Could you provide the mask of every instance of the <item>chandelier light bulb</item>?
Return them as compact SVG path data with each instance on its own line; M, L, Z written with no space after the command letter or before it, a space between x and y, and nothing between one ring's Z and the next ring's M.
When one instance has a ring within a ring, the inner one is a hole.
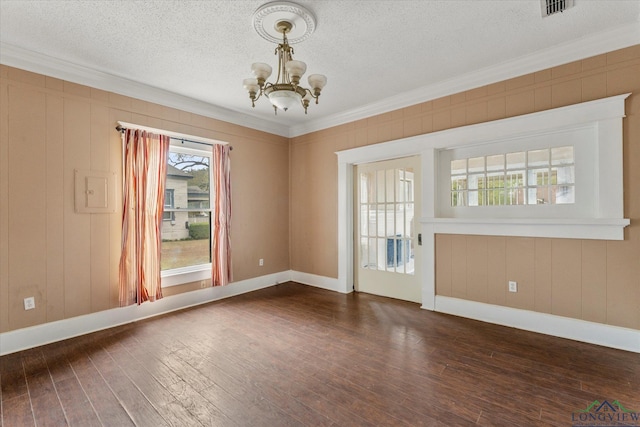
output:
M258 83L261 79L263 83L267 78L269 78L272 72L272 67L265 63L258 63L260 62L252 64L251 68L252 72L258 81Z
M291 60L285 63L285 68L289 76L292 83L298 85L302 76L306 71L307 66L304 62L296 60Z
M308 82L312 89L320 91L322 89L323 89L327 82L327 77L323 75L319 74L313 74L308 76Z
M243 80L243 85L246 90L251 93L256 93L259 91L259 87L257 79L253 78L248 78Z

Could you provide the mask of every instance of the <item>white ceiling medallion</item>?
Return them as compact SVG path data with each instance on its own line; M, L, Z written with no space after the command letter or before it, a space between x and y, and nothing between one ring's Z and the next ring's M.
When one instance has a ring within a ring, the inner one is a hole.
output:
M282 41L282 32L277 28L278 23L285 21L292 24L291 30L287 32L287 36L289 44L293 44L301 42L305 40L314 32L316 25L316 20L314 15L307 9L297 4L283 1L278 1L265 4L260 7L254 12L253 19L253 25L255 30L261 37L270 42L279 43Z

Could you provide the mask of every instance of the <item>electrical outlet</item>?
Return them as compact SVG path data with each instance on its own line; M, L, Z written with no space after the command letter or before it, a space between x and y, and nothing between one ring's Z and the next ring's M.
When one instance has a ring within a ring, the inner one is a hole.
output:
M35 301L34 297L29 297L24 299L24 309L27 310L35 309Z
M517 282L513 281L509 281L508 284L508 288L509 292L517 292Z
M259 266L264 266L264 259L260 258L262 259L259 259Z

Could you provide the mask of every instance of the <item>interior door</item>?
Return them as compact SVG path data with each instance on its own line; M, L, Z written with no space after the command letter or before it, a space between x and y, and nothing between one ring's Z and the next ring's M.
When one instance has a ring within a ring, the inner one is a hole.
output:
M355 211L357 216L356 241L354 245L357 264L355 282L357 291L421 303L420 269L420 247L418 240L420 225L418 215L420 211L420 158L416 156L359 165L355 168L357 191Z

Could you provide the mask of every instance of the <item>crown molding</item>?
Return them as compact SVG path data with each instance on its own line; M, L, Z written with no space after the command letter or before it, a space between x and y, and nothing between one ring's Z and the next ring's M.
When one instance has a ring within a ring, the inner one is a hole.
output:
M6 65L107 91L155 103L242 126L282 136L288 137L290 132L288 126L265 120L236 111L228 109L118 76L31 51L6 43L0 42L0 63Z
M322 118L309 121L301 125L295 125L290 128L290 138L325 129L407 107L439 98L530 73L635 45L640 43L640 22L635 22L612 30L596 33L508 61L494 65L440 82L434 85L424 86L408 92L404 92L368 105Z
M640 22L635 22L615 29L597 33L530 54L437 83L406 92L354 109L309 121L300 125L288 126L208 103L121 77L0 42L0 63L6 65L88 86L155 103L261 131L286 137L294 137L370 117L478 87L623 48L640 44Z

